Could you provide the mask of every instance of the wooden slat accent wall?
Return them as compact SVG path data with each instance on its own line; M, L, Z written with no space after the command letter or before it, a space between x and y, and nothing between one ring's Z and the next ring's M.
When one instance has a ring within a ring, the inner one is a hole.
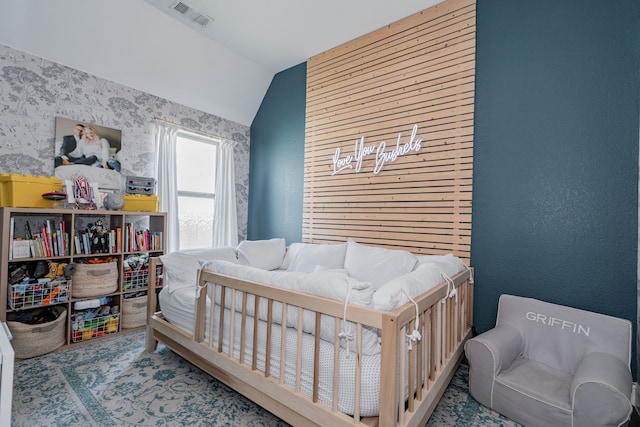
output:
M319 243L341 242L351 237L360 243L406 249L419 254L438 254L453 253L468 261L470 252L473 149L475 50L475 0L449 0L445 2L309 59L307 63L307 82L303 232L303 241ZM364 136L364 146L377 149L384 140L387 152L394 149L398 140L401 146L409 143L415 124L417 132L408 153L384 164L381 171L375 175L376 150L364 157L358 173L354 158L350 168L334 174L334 157L340 148L339 157L354 156L357 142ZM414 145L422 138L420 150Z

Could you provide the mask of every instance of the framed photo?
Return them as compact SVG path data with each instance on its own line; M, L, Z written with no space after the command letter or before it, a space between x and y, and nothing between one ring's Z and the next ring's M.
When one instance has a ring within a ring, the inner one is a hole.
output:
M87 178L91 183L95 182L102 188L117 190L121 188L121 179L122 131L120 130L90 123L56 116L54 166L55 176L63 180L71 180L79 176Z

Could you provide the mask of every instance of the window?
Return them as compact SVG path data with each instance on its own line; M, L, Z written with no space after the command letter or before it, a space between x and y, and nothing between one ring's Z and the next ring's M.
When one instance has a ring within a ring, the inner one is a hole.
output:
M177 174L178 210L180 241L179 248L182 250L208 247L212 246L216 170L218 141L198 134L181 131L177 135Z

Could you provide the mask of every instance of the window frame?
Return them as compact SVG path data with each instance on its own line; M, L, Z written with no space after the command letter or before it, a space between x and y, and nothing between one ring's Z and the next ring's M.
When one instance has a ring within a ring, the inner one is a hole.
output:
M179 130L176 135L177 139L176 150L179 151L180 139L187 140L191 142L198 142L213 145L215 148L215 158L216 176L219 165L219 158L218 154L222 140L213 136L208 136L185 130ZM176 196L179 200L180 197L189 197L201 199L210 199L214 205L214 213L215 211L215 202L216 198L215 189L215 180L214 183L214 190L212 193L183 190L179 190L179 175L176 169ZM215 231L214 219L212 216L212 230L211 241L212 243ZM178 203L178 220L180 217L180 207ZM180 244L182 242L178 242L179 249L183 249Z

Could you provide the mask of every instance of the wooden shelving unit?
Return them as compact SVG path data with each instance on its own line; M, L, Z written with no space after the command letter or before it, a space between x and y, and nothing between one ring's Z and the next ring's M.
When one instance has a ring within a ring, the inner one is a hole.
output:
M1 208L0 249L0 321L6 321L8 314L21 312L39 307L56 305L66 308L66 346L79 344L94 339L103 339L140 329L141 327L123 328L120 321L116 330L112 328L106 333L97 336L78 339L72 328L72 317L76 311L75 302L105 297L109 299L111 306L118 306L121 319L125 308L124 299L148 291L148 283L149 271L130 269L130 264L136 264L136 269L140 266L139 261L154 256L159 256L165 253L166 213L96 210L9 208ZM69 264L86 262L90 259L99 260L110 257L117 263L118 279L117 290L104 295L98 295L87 298L73 297L73 280L70 281L67 298L44 301L31 305L22 303L16 306L14 297L10 293L9 275L22 265L32 268L40 261ZM49 224L53 230L64 231L68 236L64 245L58 244L59 252L35 257L32 250L27 257L16 258L12 245L15 240L27 238L29 228L32 235L41 232L43 226ZM112 240L106 239L107 251L103 253L83 253L82 244L78 245L75 236L79 236L99 220L105 230L112 230ZM129 243L133 234L127 234L127 230L138 230L138 243L145 243L137 247Z

